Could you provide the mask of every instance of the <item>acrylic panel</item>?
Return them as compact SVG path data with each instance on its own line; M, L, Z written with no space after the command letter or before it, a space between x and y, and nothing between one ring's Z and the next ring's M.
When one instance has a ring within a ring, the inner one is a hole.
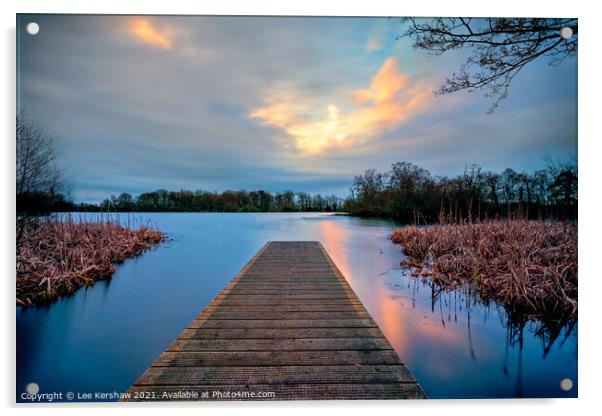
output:
M577 18L435 18L18 14L17 19L16 222L16 399L17 403L130 401L427 399L577 397L578 296L577 265Z

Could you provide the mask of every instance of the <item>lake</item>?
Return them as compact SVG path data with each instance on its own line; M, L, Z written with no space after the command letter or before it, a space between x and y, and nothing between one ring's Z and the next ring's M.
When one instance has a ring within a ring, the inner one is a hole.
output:
M139 213L117 214L123 223L150 222L169 235L170 241L118 266L113 278L77 292L46 307L24 309L17 306L17 401L28 382L38 383L41 392L124 392L268 240L317 240L321 242L404 362L431 398L558 397L577 397L577 322L526 322L519 317L509 320L504 310L496 304L483 305L464 291L440 292L427 283L412 277L398 265L403 257L399 248L387 239L397 225L391 221L312 213ZM570 391L561 390L560 382L568 377L575 384ZM99 214L80 214L93 219Z

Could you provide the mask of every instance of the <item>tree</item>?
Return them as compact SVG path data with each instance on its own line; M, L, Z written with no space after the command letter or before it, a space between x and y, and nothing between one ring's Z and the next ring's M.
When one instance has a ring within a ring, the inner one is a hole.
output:
M271 210L272 209L273 201L273 197L270 193L263 190L259 190L258 193L259 202L259 206L260 210L266 212Z
M481 167L477 164L473 164L469 167L466 167L462 178L467 195L467 207L468 221L472 222L475 215L474 209L476 203L477 207L476 219L480 219L480 204L483 187L483 176L481 172Z
M117 205L120 210L125 211L130 211L134 210L135 206L133 197L131 194L127 193L121 193L117 198Z
M239 211L240 207L238 204L238 197L234 191L226 190L222 195L223 207L223 211L228 212L235 212Z
M434 177L425 169L407 162L394 163L389 171L380 173L373 169L355 177L350 196L345 202L345 208L350 215L392 217L405 223L424 224L439 222L440 224L472 222L498 218L515 219L554 219L577 220L577 167L576 162L550 163L547 169L529 173L519 173L509 168L500 173L484 172L478 164L467 165L463 173L453 177Z
M53 138L43 129L28 120L22 112L16 119L16 195L34 192L43 192L54 193L58 191L61 176L60 172L54 164L57 154Z
M297 211L298 207L295 202L295 193L292 191L288 190L283 192L285 193L283 194L284 198L285 205L284 210L287 211Z
M512 204L516 199L516 188L518 181L518 175L512 168L508 168L503 171L501 175L502 187L502 191L503 197L506 203L507 209L507 214L508 218L511 218L511 210Z
M39 127L21 113L16 117L16 191L17 211L16 220L17 244L20 243L23 228L34 223L37 215L44 214L66 205L63 194L58 193L61 181L61 174L54 164L57 154L53 138L43 129Z
M297 194L297 198L300 211L310 211L311 207L311 197L308 193L304 192L298 192Z
M434 55L440 55L448 51L466 48L472 51L457 73L453 73L435 94L447 94L462 90L484 90L487 96L495 98L488 112L492 112L507 95L512 80L526 65L539 58L546 56L551 58L550 65L557 65L569 57L575 56L577 52L578 20L571 18L464 18L460 17L427 19L405 18L401 20L408 25L402 36L413 39L415 48L423 49ZM568 26L574 34L568 39L562 38L560 30Z
M491 172L486 172L483 176L485 187L487 191L488 197L494 209L497 209L499 205L498 188L499 190L500 177L498 174Z
M355 198L355 202L358 204L360 213L372 215L383 215L382 210L384 206L383 201L383 192L385 189L385 183L386 175L378 172L374 169L367 169L364 174L355 176L353 185L350 190Z
M407 162L398 162L392 164L390 172L385 176L389 178L389 186L391 197L391 210L402 216L409 216L417 209L421 209L425 199L422 191L427 183L431 180L430 173L426 170L420 167Z
M578 182L576 174L568 169L559 173L554 180L549 186L551 197L556 203L560 209L562 219L570 218L571 214L576 211L577 201L577 186Z

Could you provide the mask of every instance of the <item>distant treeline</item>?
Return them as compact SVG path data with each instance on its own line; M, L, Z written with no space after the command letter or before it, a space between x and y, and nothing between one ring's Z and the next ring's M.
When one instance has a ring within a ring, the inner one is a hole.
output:
M47 192L26 192L17 194L17 212L37 213L66 211L143 212L325 212L344 211L356 216L395 218L406 223L456 223L505 218L577 220L577 167L575 162L561 165L550 163L548 168L531 173L519 173L509 168L500 173L484 172L477 164L467 167L463 173L454 177L435 177L427 170L407 162L399 162L392 165L389 171L381 173L373 169L355 177L349 197L344 200L335 196L312 195L305 192L286 191L273 194L266 191L226 191L222 193L202 191L170 191L163 189L134 196L128 193L112 196L98 204L78 203L69 202L61 193Z
M458 223L500 218L519 219L544 219L577 220L577 163L560 164L549 161L548 168L531 173L519 173L509 168L500 173L483 172L481 167L475 164L466 168L463 174L453 177L433 177L428 170L406 162L394 163L388 172L382 173L369 169L362 175L356 176L351 191L351 197L346 200L345 208L351 215L393 217L407 223Z
M344 200L335 196L312 195L308 193L287 191L273 194L264 190L254 191L226 191L221 193L202 191L190 191L186 190L174 191L162 189L156 191L143 193L136 197L128 193L124 193L106 199L99 204L77 203L68 202L63 195L38 193L17 196L17 209L31 212L82 211L131 212L279 212L334 212L342 209Z

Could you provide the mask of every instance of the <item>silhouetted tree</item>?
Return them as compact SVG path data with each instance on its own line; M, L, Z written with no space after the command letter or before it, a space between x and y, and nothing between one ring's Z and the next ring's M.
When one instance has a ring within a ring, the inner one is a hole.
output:
M445 177L433 178L427 170L406 162L393 163L389 172L380 173L373 169L355 177L350 196L345 203L345 208L351 215L393 217L407 223L458 223L478 221L495 218L522 219L577 219L577 177L576 164L571 163L551 165L547 170L541 170L531 174L525 172L520 174L512 169L506 169L500 174L490 172L482 173L481 167L476 164L468 165L462 174L451 178Z
M120 210L127 211L131 211L133 210L135 206L132 195L128 193L121 193L117 199L117 206Z
M560 172L549 186L550 196L553 201L560 207L562 219L570 218L572 211L576 210L577 202L577 176L572 171L567 169Z
M448 51L465 48L470 49L471 53L458 72L451 75L436 93L445 94L463 90L484 90L487 96L493 97L494 101L488 111L492 112L507 95L512 80L529 63L543 56L551 57L550 64L557 65L567 58L576 55L578 36L578 20L573 18L458 18L405 18L401 21L408 25L402 35L413 39L414 47L426 50L431 54L440 55ZM565 27L570 27L574 35L567 39L561 37L560 30Z
M61 182L61 172L56 168L55 163L57 152L54 141L47 131L37 125L22 113L16 117L16 208L17 213L16 224L18 245L23 227L33 222L35 217L56 210L63 209L67 204L63 195L59 193Z
M351 189L351 191L355 201L360 202L354 207L354 211L367 214L368 215L381 215L386 214L383 210L385 205L383 199L384 197L383 192L385 189L385 178L383 174L378 172L374 169L370 169L365 171L364 175L359 175L354 178L354 183Z

